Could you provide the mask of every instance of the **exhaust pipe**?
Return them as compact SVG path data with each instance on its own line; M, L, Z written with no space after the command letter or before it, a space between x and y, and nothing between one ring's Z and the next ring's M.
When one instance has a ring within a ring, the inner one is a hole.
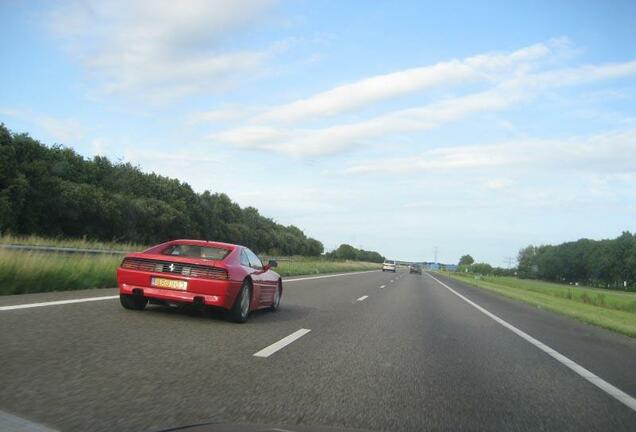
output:
M195 296L193 300L193 305L198 309L202 309L206 306L205 305L204 297L200 296Z

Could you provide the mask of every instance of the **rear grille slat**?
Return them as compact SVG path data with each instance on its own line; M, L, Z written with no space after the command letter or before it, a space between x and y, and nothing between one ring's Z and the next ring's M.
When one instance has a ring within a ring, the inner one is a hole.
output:
M228 280L228 272L224 269L210 266L194 265L164 261L135 258L127 258L122 262L121 267L125 269L153 272L175 274L196 278L200 278L224 280Z

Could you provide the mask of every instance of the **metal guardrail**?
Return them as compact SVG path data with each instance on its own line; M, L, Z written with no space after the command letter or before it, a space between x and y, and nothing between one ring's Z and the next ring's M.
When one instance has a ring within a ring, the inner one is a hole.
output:
M0 244L0 249L5 249L27 251L34 251L56 253L87 254L91 254L124 255L133 252L131 251L112 250L102 249L72 248L64 247L47 246L37 245L5 244ZM262 261L266 262L270 259L275 259L278 261L294 261L293 256L281 256L277 257L267 256L260 256Z
M270 259L274 259L277 261L294 261L293 257L289 256L273 256L263 255L259 255L259 259L260 258L262 262L267 263Z
M111 250L93 249L58 247L51 246L29 245L5 244L0 244L0 248L5 249L13 250L46 252L59 253L84 254L89 254L124 255L132 252L129 251Z

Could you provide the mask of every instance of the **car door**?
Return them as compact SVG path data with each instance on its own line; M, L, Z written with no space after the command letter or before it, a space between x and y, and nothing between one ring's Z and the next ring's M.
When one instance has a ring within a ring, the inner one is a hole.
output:
M250 249L244 249L250 264L252 271L251 276L253 281L254 287L253 299L256 301L258 307L271 304L273 300L273 290L266 278L265 272L261 261L256 254L254 254Z
M248 252L247 254L248 249L242 248L240 252L240 263L243 268L245 268L250 275L252 280L252 287L253 289L251 302L253 306L256 306L258 299L258 295L260 295L260 285L258 282L258 276L255 270L250 262Z

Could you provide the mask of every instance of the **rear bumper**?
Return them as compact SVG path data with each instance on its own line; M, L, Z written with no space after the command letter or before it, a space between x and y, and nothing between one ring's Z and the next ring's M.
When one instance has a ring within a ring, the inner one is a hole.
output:
M206 305L221 307L230 310L243 283L239 281L227 280L212 280L184 277L176 275L129 270L119 267L117 271L117 277L120 294L129 295L143 293L144 297L152 298L172 302L189 303L202 302ZM152 277L157 277L187 281L187 290L181 290L152 286Z
M198 302L203 302L205 305L221 307L229 310L233 304L234 298L230 299L230 296L221 294L215 295L176 290L152 287L146 287L133 285L129 284L121 283L119 289L120 294L129 295L135 294L139 295L143 294L144 297L152 298L171 302L186 303L194 303L196 298Z

